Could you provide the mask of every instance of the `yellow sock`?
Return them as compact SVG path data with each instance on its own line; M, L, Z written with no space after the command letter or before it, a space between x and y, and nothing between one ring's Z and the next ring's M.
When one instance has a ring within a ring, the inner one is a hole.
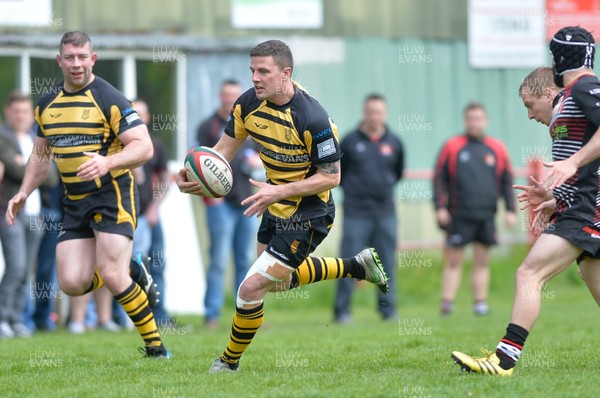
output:
M132 281L132 284L123 292L115 296L115 297L127 313L141 336L144 340L146 346L161 346L162 342L151 310L149 306L146 293L141 289L139 285Z
M93 280L90 286L85 292L84 294L91 292L100 288L104 286L104 283L102 278L98 270L96 270L93 276Z
M364 272L360 267L354 258L344 259L340 258L308 257L292 274L292 279L290 289L300 286L318 282L323 280L327 280L345 278L364 278Z
M253 309L243 309L237 308L233 320L232 328L230 336L230 340L225 351L221 357L221 359L229 363L237 363L243 353L248 347L257 331L262 324L264 315L263 302L259 306Z

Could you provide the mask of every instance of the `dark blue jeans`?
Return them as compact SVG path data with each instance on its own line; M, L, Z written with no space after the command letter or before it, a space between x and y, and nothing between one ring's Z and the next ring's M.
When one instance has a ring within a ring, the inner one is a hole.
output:
M41 242L38 253L38 263L35 278L35 293L37 297L35 301L35 308L32 316L36 329L47 330L52 330L56 327L50 316L55 306L57 299L64 295L59 291L58 286L56 267L56 250L58 233L61 228L61 212L53 209L44 208L43 213L47 221L48 227Z
M164 236L162 226L160 220L151 229L151 243L149 253L148 253L151 258L151 265L149 271L152 276L157 287L157 291L160 292L160 299L156 307L152 310L155 318L159 324L166 325L170 317L165 309L165 284L164 273L166 265L166 260L164 242Z
M378 296L378 310L384 318L395 316L397 312L396 305L396 249L398 221L396 215L382 216L343 216L343 236L341 246L341 257L346 258L352 257L365 248L374 247L378 253L385 270L390 279L389 292L385 295L376 289ZM351 299L355 284L355 279L345 278L338 280L337 291L335 300L334 313L336 318L350 315Z

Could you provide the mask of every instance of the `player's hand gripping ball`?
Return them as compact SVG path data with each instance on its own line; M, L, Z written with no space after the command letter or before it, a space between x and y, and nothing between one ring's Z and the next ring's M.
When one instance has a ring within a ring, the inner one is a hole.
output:
M207 197L216 198L224 197L231 191L233 183L232 169L227 161L222 155L210 148L203 146L198 146L190 150L186 156L184 164L188 181L194 181L199 183Z

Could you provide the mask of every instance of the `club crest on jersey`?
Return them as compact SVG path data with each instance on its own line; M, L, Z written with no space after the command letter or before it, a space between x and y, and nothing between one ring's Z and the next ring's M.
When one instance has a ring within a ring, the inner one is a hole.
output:
M488 153L486 153L483 158L484 162L486 165L491 167L495 165L495 158L492 154Z
M294 240L291 244L290 247L290 251L292 254L296 254L297 253L300 242L298 240Z
M285 128L284 132L285 136L285 140L288 142L291 142L292 138L292 135L293 131L291 129L287 128Z
M83 110L81 117L82 120L87 120L89 117L90 113L90 109L87 109Z
M568 127L564 125L557 125L552 128L551 135L553 140L558 140L568 138Z
M388 156L392 155L394 151L393 150L392 146L389 144L384 143L379 145L379 152L384 156Z

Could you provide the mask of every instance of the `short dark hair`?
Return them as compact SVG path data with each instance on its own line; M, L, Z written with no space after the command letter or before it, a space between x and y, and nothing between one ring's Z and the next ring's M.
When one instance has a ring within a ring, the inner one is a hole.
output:
M84 32L80 31L71 31L67 32L62 36L60 44L60 50L62 50L63 45L71 44L77 47L81 47L88 43L90 44L90 49L92 44L89 35Z
M386 98L381 94L377 93L371 93L365 97L364 102L365 104L370 101L374 100L386 102Z
M30 96L20 91L16 90L13 90L8 96L5 102L4 106L7 107L11 106L13 103L18 102L31 102L32 100Z
M289 47L283 42L279 40L269 40L259 44L252 49L250 53L250 57L263 56L272 56L274 61L281 70L289 66L293 71L293 56Z
M230 79L226 79L222 82L221 87L222 88L225 86L230 85L241 86L241 84L236 80L232 78L228 78Z
M546 88L550 88L556 91L560 91L560 88L555 84L553 71L551 67L538 67L528 74L523 80L519 87L518 94L520 98L524 88L528 88L531 95L538 98L542 96Z
M485 113L487 114L486 110L482 103L481 103L477 101L471 101L465 106L464 111L464 115L466 115L469 111L476 110L481 110Z

